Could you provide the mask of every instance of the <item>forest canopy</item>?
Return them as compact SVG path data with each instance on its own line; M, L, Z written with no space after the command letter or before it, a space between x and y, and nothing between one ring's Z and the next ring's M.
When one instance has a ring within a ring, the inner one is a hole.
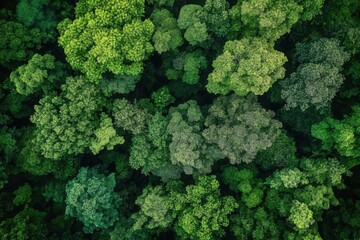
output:
M0 240L75 240L79 239L102 240L278 240L341 240L360 239L360 1L356 0L50 0L3 0L0 7Z

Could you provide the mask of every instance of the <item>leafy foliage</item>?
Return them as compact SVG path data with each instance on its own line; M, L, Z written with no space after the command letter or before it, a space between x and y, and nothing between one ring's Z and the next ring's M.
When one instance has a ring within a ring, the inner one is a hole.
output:
M167 131L169 134L171 143L169 144L170 158L172 164L181 166L186 174L201 173L211 173L211 166L216 159L216 157L209 154L207 150L205 140L201 135L201 131L203 127L204 119L203 115L199 107L195 101L189 101L179 105L175 108L171 108L169 112L169 122L167 127Z
M216 239L224 235L224 231L223 228L229 225L229 216L234 210L238 206L233 197L229 196L221 197L219 190L219 183L213 175L196 178L195 185L186 186L186 194L180 194L176 196L176 205L181 206L177 222L175 226L176 233L182 238L186 239L191 238L204 239Z
M136 230L140 230L144 228L149 230L158 229L166 229L171 225L174 220L176 216L176 212L172 209L173 205L172 201L166 194L165 190L160 186L152 187L148 186L148 187L144 189L141 195L137 198L135 203L140 206L140 211L133 215L132 217L135 221L133 228Z
M285 133L283 131L276 139L273 143L272 146L258 153L254 161L261 168L266 170L292 166L296 165L297 161L296 154L296 149L294 140Z
M28 62L27 64L21 66L11 73L10 80L15 84L16 90L19 93L25 95L33 94L41 89L46 93L50 92L53 88L56 83L65 75L63 69L63 65L60 63L55 61L55 57L49 54L46 54L42 56L36 53Z
M156 30L153 37L154 47L156 51L160 54L167 51L174 50L183 44L182 34L180 30L177 25L177 21L171 13L171 12L165 9L160 9L153 12L151 19L155 26Z
M229 158L231 164L238 164L242 162L249 163L253 161L259 151L270 147L280 133L281 123L273 119L274 113L264 109L259 105L255 96L251 94L246 97L239 97L233 94L229 96L224 96L217 98L209 109L209 113L205 120L205 124L206 128L203 132L204 137L215 153L221 154L220 156Z
M12 21L8 21L1 19L0 20L0 64L3 66L8 66L14 62L21 62L25 61L34 54L34 50L38 50L43 39L43 35L41 33L39 29L35 28L30 29L18 22Z
M181 54L174 59L165 65L170 65L165 67L167 67L166 71L166 75L169 79L174 80L181 79L185 83L192 85L199 83L201 70L204 70L207 66L207 61L202 51L201 50L197 50L192 52L188 52L184 54ZM172 61L172 66L170 64Z
M22 23L27 27L35 27L48 34L50 39L55 39L56 35L56 26L61 19L67 17L69 14L70 5L65 2L60 1L38 0L21 0L16 7L16 13L18 21Z
M244 38L240 40L229 41L225 43L223 54L217 57L213 64L214 70L208 77L208 81L207 90L213 93L226 94L233 90L238 96L244 96L251 92L257 95L261 95L268 91L274 82L279 79L284 77L285 71L282 66L287 60L283 54L273 49L272 44L258 38L251 39L247 38Z
M132 76L140 74L143 68L143 62L153 50L153 46L149 42L154 29L153 23L149 19L142 21L141 18L144 13L144 1L123 2L114 0L105 2L83 0L78 2L75 10L76 16L75 20L66 19L61 22L58 27L60 33L59 44L63 47L69 63L73 68L84 73L90 81L99 82L103 74L109 72L116 75L123 74Z
M223 174L225 183L229 185L231 190L238 191L242 193L241 199L245 204L249 208L253 208L257 206L262 202L264 194L264 183L260 179L256 178L257 173L256 169L246 168L238 171L235 167L229 167L224 170Z
M291 74L289 78L284 80L282 84L283 89L280 96L286 101L286 109L298 107L303 111L312 106L313 106L317 109L323 108L329 105L339 89L345 78L340 73L341 67L348 58L348 56L339 45L339 41L333 39L319 38L306 43L298 44L296 50L297 60L301 63L296 72Z
M46 158L59 159L67 154L78 154L82 153L86 147L91 147L92 152L96 154L106 146L110 151L115 144L124 143L122 139L116 136L116 132L112 125L111 119L103 114L99 114L104 104L104 99L99 90L84 77L79 77L75 78L69 77L61 87L62 92L59 96L53 93L46 96L40 100L40 105L35 106L35 113L31 118L32 122L37 126L35 133L36 137L34 142L40 145L41 151Z
M259 35L262 37L273 41L279 39L281 36L290 31L291 27L299 20L302 7L294 1L283 1L285 0L269 1L264 0L260 1L248 0L246 1L241 1L236 5L232 8L238 8L238 14L241 15L236 17L241 17L241 21L245 27L245 31L244 35L249 37Z
M325 150L336 149L341 156L348 157L353 157L355 158L360 156L359 141L359 130L360 108L359 106L353 106L353 113L342 120L339 120L328 117L321 122L317 124L313 125L311 130L312 136L322 141L322 148Z
M31 200L32 191L30 185L27 183L22 186L21 186L14 192L15 196L15 197L13 200L13 201L16 206L28 204Z
M169 163L170 155L168 147L170 140L170 136L166 131L168 122L166 118L159 113L157 113L149 119L147 129L147 131L142 134L136 135L132 138L132 142L130 150L130 155L129 162L131 167L138 169L141 167L141 171L145 174L149 174L151 172L161 177L165 181L171 179L175 179L180 177L179 172L180 168L173 166Z
M147 113L136 105L137 104L132 104L128 101L125 99L118 99L114 101L113 106L113 114L115 121L115 125L124 129L130 131L135 134L138 134L144 131L147 117Z
M84 232L92 233L94 230L105 229L113 226L118 217L118 213L119 205L121 200L119 195L114 191L115 183L115 177L113 173L107 176L101 174L94 168L81 168L77 176L66 185L66 215L77 218L79 220L84 224Z
M77 1L43 0L3 0L0 16L0 240L51 239L57 240L108 239L112 240L187 239L212 240L223 239L286 240L359 239L359 180L360 54L360 4L358 0L201 0L194 1L156 0L81 0Z
M29 207L26 207L12 218L5 220L0 223L0 233L1 239L18 240L36 239L40 239L47 234L47 230L45 222L45 213L34 209Z

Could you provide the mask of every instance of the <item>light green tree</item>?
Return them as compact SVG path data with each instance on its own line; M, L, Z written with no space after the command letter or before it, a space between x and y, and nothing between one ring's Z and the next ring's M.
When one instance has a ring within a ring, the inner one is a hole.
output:
M225 235L224 228L229 225L229 216L238 206L234 198L230 196L220 196L219 183L214 175L210 176L201 176L195 179L195 184L186 187L186 193L174 194L175 201L175 205L179 213L175 226L175 230L178 236L183 239L191 239L208 240L217 239Z
M312 126L311 131L312 136L318 139L322 142L322 148L327 151L333 149L337 150L338 153L342 156L355 158L360 157L360 147L359 143L360 139L360 133L359 129L360 123L359 121L360 117L360 106L355 105L357 106L353 106L351 115L345 115L343 120L340 120L328 117L321 122Z
M279 79L283 78L285 74L285 70L282 65L288 60L283 53L274 50L273 45L263 39L257 38L244 38L240 40L228 41L225 44L223 53L214 60L213 65L214 71L208 75L208 83L206 87L209 92L224 95L232 91L233 91L240 96L244 96L251 92L257 95L261 95L268 91L271 86Z
M98 1L80 0L75 7L76 19L73 21L66 19L61 22L58 27L60 33L59 44L63 47L69 63L73 68L80 71L85 74L90 81L99 82L104 73L111 73L117 75L123 74L133 76L141 74L143 69L143 62L153 50L150 40L152 36L154 28L153 24L149 19L141 20L144 14L144 1L139 0L128 2L112 0L104 2Z
M213 155L218 154L220 159L225 157L229 159L231 164L238 164L242 162L249 163L253 161L259 151L264 150L272 146L273 143L281 132L282 123L274 119L274 113L261 107L257 100L256 96L250 94L246 97L240 97L233 94L231 95L218 97L209 108L209 112L205 120L205 128L202 133L208 145L209 151L211 150Z
M34 54L27 64L21 66L11 73L10 77L10 81L14 83L16 88L17 92L24 95L29 95L37 92L41 90L46 93L50 92L54 87L58 83L65 77L64 66L59 61L55 61L55 57L49 54L42 55Z

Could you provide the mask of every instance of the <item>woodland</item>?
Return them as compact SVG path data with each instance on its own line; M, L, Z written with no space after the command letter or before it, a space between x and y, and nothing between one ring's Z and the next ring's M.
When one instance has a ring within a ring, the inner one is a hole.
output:
M360 240L360 0L70 0L1 0L0 11L0 240L249 240Z

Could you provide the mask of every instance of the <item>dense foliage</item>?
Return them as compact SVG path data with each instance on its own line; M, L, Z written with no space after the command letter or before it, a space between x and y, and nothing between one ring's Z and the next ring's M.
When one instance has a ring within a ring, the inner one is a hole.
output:
M360 0L106 0L6 0L1 2L0 23L0 240L82 239L99 240L156 240L167 239L216 240L220 239L259 240L341 240L360 239Z

